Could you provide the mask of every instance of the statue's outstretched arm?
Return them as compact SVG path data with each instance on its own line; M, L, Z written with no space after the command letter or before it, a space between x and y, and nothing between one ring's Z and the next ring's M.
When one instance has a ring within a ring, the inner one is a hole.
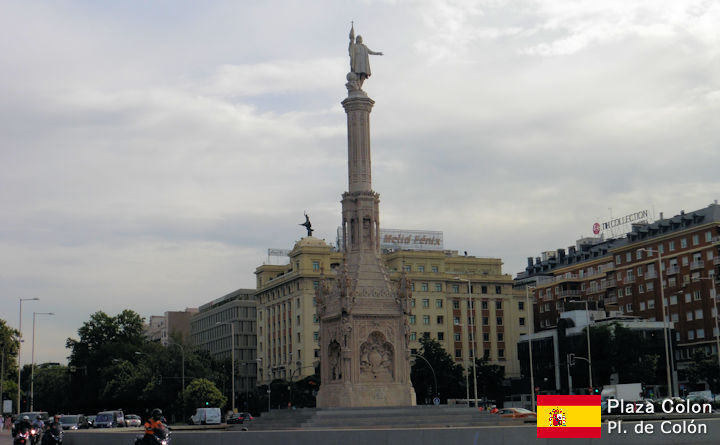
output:
M381 52L375 52L371 50L368 47L368 54L373 55L381 55L382 57L383 53Z

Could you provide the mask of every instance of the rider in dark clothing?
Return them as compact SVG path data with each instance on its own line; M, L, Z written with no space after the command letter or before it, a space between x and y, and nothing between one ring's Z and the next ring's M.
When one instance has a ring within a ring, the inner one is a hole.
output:
M14 437L16 436L18 432L22 432L22 431L31 429L32 425L31 424L28 416L23 416L20 421L16 423L12 431L12 436Z
M53 419L53 421L47 424L48 428L42 438L42 445L51 445L59 442L57 440L61 440L62 428L62 424L60 421L61 416L56 414Z

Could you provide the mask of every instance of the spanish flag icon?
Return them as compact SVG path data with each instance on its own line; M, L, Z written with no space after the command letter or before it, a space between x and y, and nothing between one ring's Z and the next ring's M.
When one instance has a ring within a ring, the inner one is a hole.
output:
M537 403L537 438L601 438L601 395L557 395L549 396L539 395Z

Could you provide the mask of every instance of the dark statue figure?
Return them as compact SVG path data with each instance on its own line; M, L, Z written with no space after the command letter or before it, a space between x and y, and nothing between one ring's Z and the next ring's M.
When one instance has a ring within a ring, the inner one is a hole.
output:
M312 236L312 231L313 233L314 229L312 229L312 226L308 216L307 213L304 213L306 219L304 223L298 224L305 227L306 227L308 236Z

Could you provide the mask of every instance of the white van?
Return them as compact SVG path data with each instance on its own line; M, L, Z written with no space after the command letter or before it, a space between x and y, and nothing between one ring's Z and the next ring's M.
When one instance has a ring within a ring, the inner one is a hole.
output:
M189 424L194 425L219 424L222 423L222 417L220 408L197 408L195 414L189 418Z

